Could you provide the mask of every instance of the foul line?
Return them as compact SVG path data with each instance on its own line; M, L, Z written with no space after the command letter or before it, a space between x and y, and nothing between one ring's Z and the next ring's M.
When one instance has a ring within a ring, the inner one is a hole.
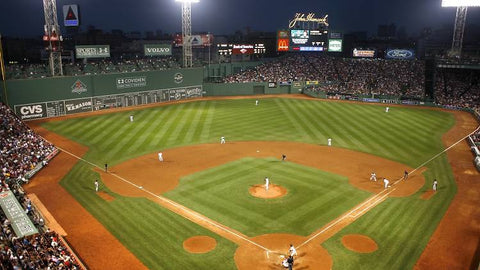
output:
M311 237L297 247L297 249L303 246L338 223L347 217L351 215L351 213L355 211L381 194L386 191L386 189L378 193L372 197L368 199L346 214L345 214L340 217L334 222ZM480 125L475 130L470 133L457 141L439 153L435 155L431 158L421 164L411 171L408 175L409 176L415 172L419 169L449 150L476 132L480 130ZM396 189L395 188L390 191L384 195L378 200L375 202L379 201L387 196ZM393 186L397 184L404 178L402 177L395 181L392 185ZM361 211L363 212L379 204L374 204Z
M332 223L323 229L312 236L304 242L297 247L297 249L303 246L311 241L332 227L351 215L351 213L357 210L377 197L387 190L386 189L382 191L373 196L357 206L355 208L344 214L338 218ZM392 192L396 189L395 188L386 193L386 197L387 196Z
M212 220L186 207L168 199L162 196L155 194L152 192L114 173L110 173L110 174L123 181L152 196L160 200L186 212L191 215L217 228L235 236L268 252L270 250L260 244L256 243L249 239L230 230L219 223L218 224ZM99 166L76 155L68 151L61 148L62 147L56 147L66 153L82 161L102 170L103 169ZM190 218L183 216L198 225L201 225Z

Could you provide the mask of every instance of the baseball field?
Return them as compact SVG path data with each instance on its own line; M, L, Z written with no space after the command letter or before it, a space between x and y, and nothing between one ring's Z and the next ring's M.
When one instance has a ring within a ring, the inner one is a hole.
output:
M424 108L393 106L387 114L384 105L324 101L295 96L262 98L256 107L254 99L205 99L96 114L88 114L66 119L54 119L32 124L35 130L64 150L25 189L37 195L67 231L66 238L91 269L281 269L280 263L291 242L297 247L298 254L294 269L413 269L456 194L457 188L442 138L456 123L454 113ZM449 135L454 143L477 127L470 122L462 131ZM56 177L63 176L59 184L65 189L54 191L46 189ZM53 205L62 196L73 196L72 204ZM272 186L267 192L263 186L265 177L269 177ZM439 190L431 192L433 179L439 180ZM100 180L100 191L95 193L94 180ZM371 172L376 172L378 181L369 181ZM389 179L391 187L384 188L383 178ZM411 172L407 180L401 180L405 170ZM163 152L164 162L159 162L157 152ZM222 136L226 137L226 144L219 144ZM332 146L326 146L328 137L332 139ZM288 157L285 161L280 160L283 153ZM108 163L108 172L104 171L104 163ZM70 220L80 216L81 221Z

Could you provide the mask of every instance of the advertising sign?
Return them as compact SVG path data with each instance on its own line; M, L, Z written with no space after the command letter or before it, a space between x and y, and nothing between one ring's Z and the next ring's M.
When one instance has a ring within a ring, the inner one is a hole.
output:
M79 18L78 5L65 5L63 6L63 10L64 26L70 27L73 26L79 26Z
M21 120L25 120L43 118L47 116L46 111L46 107L45 103L37 103L39 104L18 105L15 106L15 113L19 116Z
M110 46L108 45L77 45L76 47L75 45L76 58L103 58L110 57Z
M289 51L289 39L278 39L277 42L277 51Z
M353 53L353 57L358 57L371 58L375 57L375 50L367 50L354 48Z
M415 58L415 54L413 50L409 49L389 49L386 51L385 58L390 59L401 59L399 60L413 59Z
M235 55L249 55L254 54L254 46L249 44L233 44L232 54Z
M10 222L13 229L17 237L22 237L30 235L37 234L38 231L29 218L11 191L8 191L0 193L0 205L3 211Z
M342 39L329 39L328 47L328 51L335 52L342 52Z
M129 77L117 78L116 81L116 88L119 89L132 88L143 87L147 86L147 77L145 76L137 76L135 77Z
M92 99L90 98L85 98L87 99L83 99L71 100L65 101L65 104L66 114L70 114L83 112L87 112L92 111Z
M328 20L328 15L326 15L322 18L323 17L315 17L316 13L307 13L309 14L301 13L296 13L293 19L289 21L289 28L294 28L299 22L308 23L315 23L318 25L322 25L326 27L330 26L329 25Z
M193 47L207 47L212 45L213 41L213 35L211 34L203 34L199 35L192 35L191 38L191 43ZM174 43L175 47L179 47L183 46L183 39L182 34L176 34L174 37Z
M144 44L144 55L147 56L167 56L172 55L172 48L171 44Z

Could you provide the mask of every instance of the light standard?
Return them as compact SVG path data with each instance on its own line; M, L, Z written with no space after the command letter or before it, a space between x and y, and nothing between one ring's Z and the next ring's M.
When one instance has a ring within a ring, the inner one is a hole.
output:
M442 7L457 7L452 44L452 48L450 52L451 56L461 57L461 54L463 41L464 29L466 20L467 12L468 7L480 7L480 1L472 0L442 0Z
M192 67L193 57L192 51L191 34L191 3L198 3L200 0L175 0L182 3L182 27L183 49L183 66L187 68L188 67Z

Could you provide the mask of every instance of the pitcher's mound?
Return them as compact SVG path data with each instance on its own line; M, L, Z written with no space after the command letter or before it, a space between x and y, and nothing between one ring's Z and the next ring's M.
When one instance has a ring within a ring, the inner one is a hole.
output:
M249 193L253 196L255 197L268 199L273 198L278 198L283 196L288 193L287 192L286 188L282 187L282 186L270 184L268 190L266 190L264 185L255 185L249 188Z
M216 241L214 238L207 236L195 236L189 238L183 242L183 248L187 251L191 253L206 253L212 250L216 247Z
M378 247L375 241L369 237L364 235L356 234L349 234L351 235L346 235L342 238L342 242L343 244L346 248L355 252L362 253L370 253L375 251L379 248Z

